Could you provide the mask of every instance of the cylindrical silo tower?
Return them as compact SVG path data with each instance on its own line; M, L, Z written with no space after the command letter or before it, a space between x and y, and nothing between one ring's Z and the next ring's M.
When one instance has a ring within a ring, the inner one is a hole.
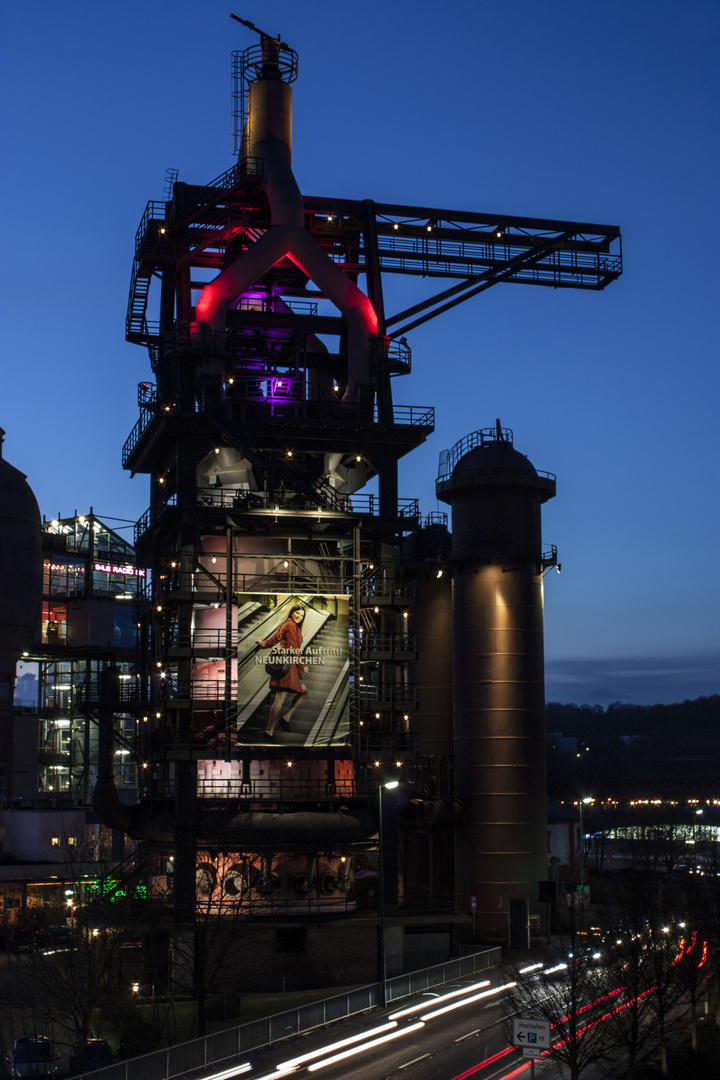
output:
M441 456L437 497L452 505L453 651L454 696L453 711L457 788L466 803L465 821L456 834L455 892L462 910L476 912L476 931L487 938L506 935L510 899L528 900L532 909L537 903L539 880L547 878L547 831L544 709L543 614L543 571L554 562L554 555L542 555L541 504L555 495L555 477L537 472L528 459L513 448L511 431L497 427L473 433Z
M435 512L428 517L421 528L411 535L405 543L402 559L405 572L413 579L415 590L411 627L422 627L422 633L414 634L411 642L412 658L408 665L408 676L411 683L417 686L422 708L413 718L413 730L417 732L425 755L431 755L439 759L448 759L453 753L452 701L453 696L452 643L452 602L450 577L443 570L450 553L451 538L447 525L447 514Z
M38 629L42 594L41 524L38 504L24 474L2 458L4 431L0 428L0 761L8 762L11 757L13 693L16 663L32 641Z

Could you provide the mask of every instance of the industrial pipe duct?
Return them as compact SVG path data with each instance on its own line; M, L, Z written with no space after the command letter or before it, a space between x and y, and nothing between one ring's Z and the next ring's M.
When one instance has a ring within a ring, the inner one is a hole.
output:
M281 80L277 64L278 41L262 34L263 63L260 76L250 87L248 119L244 143L248 157L262 160L264 184L270 205L271 227L247 250L203 289L196 306L196 322L209 325L214 331L225 331L225 311L279 261L287 257L319 287L344 316L348 330L348 382L343 401L359 404L372 402L369 341L378 334L378 319L371 302L319 246L305 229L303 199L291 168L292 148L292 91L289 84Z
M301 812L292 813L200 811L197 816L196 835L198 842L204 844L227 844L250 847L258 844L281 849L286 846L323 847L340 847L366 841L375 834L376 827L371 814L349 815L340 811L336 813ZM98 747L98 776L92 798L92 807L107 826L124 831L135 840L169 843L174 840L176 831L173 804L168 801L160 806L126 805L119 798L114 780L112 714L104 707L99 724Z

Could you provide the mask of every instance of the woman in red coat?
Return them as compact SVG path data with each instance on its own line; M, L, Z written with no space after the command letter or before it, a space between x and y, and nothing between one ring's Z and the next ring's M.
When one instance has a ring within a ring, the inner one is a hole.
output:
M291 608L286 621L269 637L255 643L261 648L269 648L276 644L282 649L287 651L287 661L290 666L286 674L280 677L270 677L269 690L273 695L273 701L270 711L267 729L264 734L266 739L274 742L274 730L279 721L280 730L290 730L290 717L309 693L301 680L301 672L308 670L302 661L301 652L303 639L301 627L306 612L302 605L296 605ZM295 694L294 699L283 717L280 717L288 693Z

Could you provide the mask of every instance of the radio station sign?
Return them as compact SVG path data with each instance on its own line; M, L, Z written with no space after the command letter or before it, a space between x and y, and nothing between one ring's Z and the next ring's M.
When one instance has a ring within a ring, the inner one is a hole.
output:
M111 574L132 577L144 578L147 570L127 565L123 565L101 562L96 562L92 565L95 572L106 572Z

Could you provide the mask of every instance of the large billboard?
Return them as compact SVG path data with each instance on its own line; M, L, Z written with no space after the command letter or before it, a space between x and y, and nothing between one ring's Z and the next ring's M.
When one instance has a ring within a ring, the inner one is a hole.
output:
M349 736L349 599L344 596L296 594L244 595L238 598L236 700L235 724L238 744L321 747L344 745Z

